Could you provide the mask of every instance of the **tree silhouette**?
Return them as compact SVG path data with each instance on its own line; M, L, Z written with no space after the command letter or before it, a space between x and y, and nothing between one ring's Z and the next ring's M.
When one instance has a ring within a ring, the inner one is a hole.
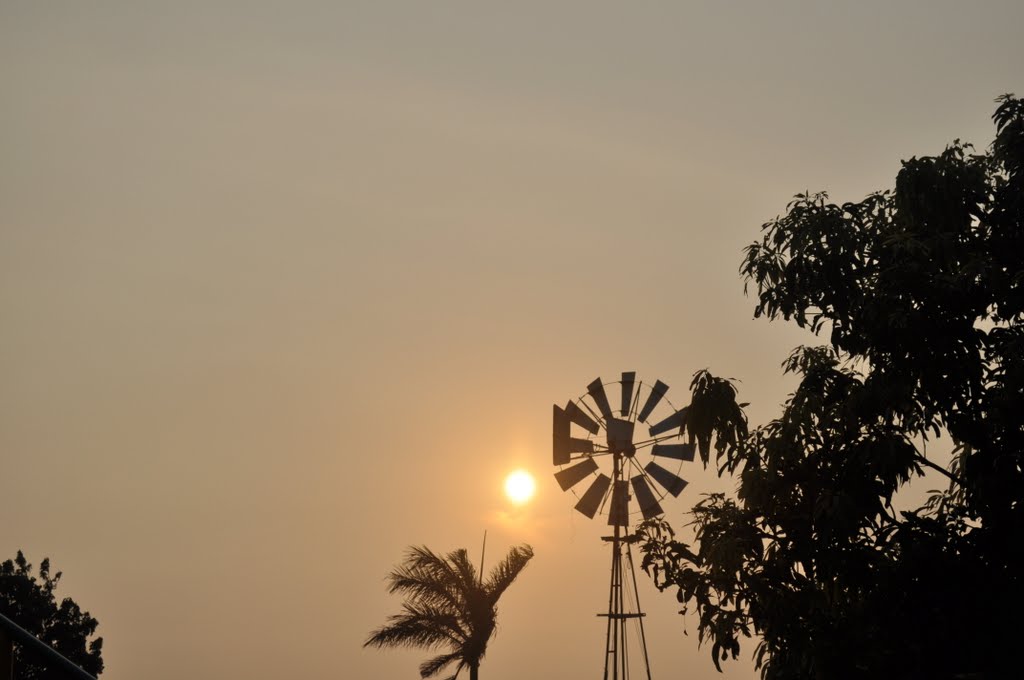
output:
M528 545L513 548L484 581L473 566L465 549L456 550L443 557L424 547L411 547L403 562L388 576L389 592L406 595L402 612L388 617L387 624L373 632L363 645L377 647L420 647L433 650L445 648L449 651L423 662L419 668L421 677L426 678L437 674L454 663L455 671L447 680L453 680L465 668L469 669L471 680L477 680L479 665L496 627L498 599L517 577L533 556L533 551Z
M22 552L18 551L15 559L0 563L0 612L92 675L98 676L104 667L101 655L103 639L98 638L91 639L99 623L70 598L65 598L58 604L54 593L62 576L61 571L52 575L48 558L41 560L37 577ZM61 669L50 667L46 659L40 657L36 651L15 645L14 654L14 679L19 680L62 680L65 674Z
M743 636L762 636L754 657L765 678L997 678L1018 676L1019 620L1024 602L1024 101L1005 95L993 116L998 133L989 153L977 154L958 141L938 156L905 160L893 191L875 194L858 203L831 204L824 194L796 196L785 215L764 225L762 239L748 248L741 271L758 290L757 316L789 320L829 337L829 346L797 349L782 366L801 380L777 419L749 432L732 383L703 372L695 377L688 430L708 465L713 441L719 472L738 476L737 498L710 494L693 509L697 545L677 541L666 522L644 525L644 566L662 589L673 589L684 606L697 612L700 640L710 643L715 662L738 654ZM949 483L916 512L898 512L892 507L893 494L928 467L943 473ZM948 471L927 458L927 442L947 434L954 443L954 459Z

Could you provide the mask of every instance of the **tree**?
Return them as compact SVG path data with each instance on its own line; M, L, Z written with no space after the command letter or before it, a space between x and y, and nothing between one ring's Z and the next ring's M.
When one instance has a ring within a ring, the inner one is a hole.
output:
M70 598L65 598L58 604L55 592L61 578L62 572L51 573L49 558L42 559L36 575L20 550L14 560L7 560L0 564L0 612L90 674L98 676L104 667L101 655L103 640L99 637L93 638L98 625L97 620ZM14 654L14 677L18 680L61 680L64 676L60 670L53 668L34 651L16 646Z
M507 556L493 569L485 582L472 565L465 549L456 550L443 557L424 547L412 547L401 564L388 577L390 593L403 593L406 597L401 614L389 616L387 625L374 631L363 645L377 647L420 647L433 650L445 647L448 651L424 662L419 668L421 677L426 678L436 675L452 664L456 664L454 672L447 680L454 680L464 668L469 668L470 680L477 680L479 666L496 626L498 599L517 577L534 555L529 545L511 548Z
M835 205L823 194L798 194L784 215L763 225L763 238L746 249L741 272L757 290L756 316L793 321L829 338L827 347L798 348L782 366L801 380L777 419L750 431L732 383L701 371L695 378L688 430L706 466L714 455L720 473L739 477L736 498L709 494L693 510L696 544L677 541L669 524L651 521L642 527L644 566L660 588L674 590L686 609L698 613L699 639L710 644L715 663L738 655L742 637L760 635L754 658L764 678L989 678L1018 676L1019 617L1024 613L1024 155L1024 101L1009 95L1000 98L993 117L998 135L987 154L956 141L939 156L905 160L892 190L871 195L861 202ZM914 512L896 512L892 496L928 467L944 473L949 485ZM955 448L948 470L927 459L927 442L948 435Z

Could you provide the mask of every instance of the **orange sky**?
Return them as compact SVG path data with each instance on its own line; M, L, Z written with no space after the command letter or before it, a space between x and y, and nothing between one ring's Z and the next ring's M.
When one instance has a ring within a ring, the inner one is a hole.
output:
M793 383L781 379L777 365L804 336L784 325L755 321L737 272L742 249L797 191L827 189L841 202L890 185L903 157L935 153L956 137L987 145L996 95L1024 91L1020 2L858 2L839 10L818 3L134 2L5 2L0 18L0 560L22 548L36 564L47 554L65 574L61 589L100 619L108 679L414 677L420 653L361 650L361 642L400 602L385 593L383 577L410 543L477 553L486 528L489 556L528 540L537 556L502 601L500 627L481 672L486 679L593 677L600 672L608 570L602 526L575 513L550 476L550 407L626 370L669 383L678 403L693 371L704 367L739 380L754 423L769 419ZM656 677L719 678L673 599L643 584L650 652ZM502 495L503 476L519 466L533 471L539 484L537 500L517 510ZM695 472L691 486L669 508L675 519L704 492L730 486ZM751 645L724 678L752 679Z

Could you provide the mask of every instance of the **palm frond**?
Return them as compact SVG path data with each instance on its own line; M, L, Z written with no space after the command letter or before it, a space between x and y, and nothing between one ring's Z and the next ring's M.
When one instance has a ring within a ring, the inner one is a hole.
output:
M532 548L525 544L520 546L512 548L504 559L492 569L485 586L489 602L493 606L504 592L516 579L534 555Z
M458 652L451 652L453 653L444 654L437 656L422 663L419 668L421 678L427 678L437 674L452 663L457 661L459 662L455 669L454 673L449 680L454 679L464 667L465 663Z
M392 573L389 577L389 592L406 594L409 598L417 601L451 609L456 612L460 607L462 599L459 592L458 584L449 579L439 579L437 574L429 570L421 569L401 568Z
M457 575L445 558L434 553L424 546L414 546L409 549L401 566L392 572L388 577L392 582L392 592L395 592L395 581L409 575L416 575L424 577L430 576L442 583L456 583Z
M403 612L388 617L386 625L372 632L370 636L364 643L363 647L413 647L436 648L445 644L456 650L463 645L469 636L458 616L425 605L406 602L403 606Z
M460 549L449 553L447 558L452 567L458 574L462 587L464 593L469 594L478 588L479 581L476 570L469 557L468 552L464 549Z
M436 604L448 603L458 609L462 600L463 580L461 571L452 564L452 558L455 553L443 558L425 547L412 547L407 553L405 561L388 576L390 593L404 593L415 599Z

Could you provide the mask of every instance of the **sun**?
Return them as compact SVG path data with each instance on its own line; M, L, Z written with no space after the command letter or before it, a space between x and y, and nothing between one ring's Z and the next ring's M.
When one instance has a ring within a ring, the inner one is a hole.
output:
M507 497L515 504L524 504L532 498L536 489L535 479L525 470L517 470L508 475L505 481L504 487Z

